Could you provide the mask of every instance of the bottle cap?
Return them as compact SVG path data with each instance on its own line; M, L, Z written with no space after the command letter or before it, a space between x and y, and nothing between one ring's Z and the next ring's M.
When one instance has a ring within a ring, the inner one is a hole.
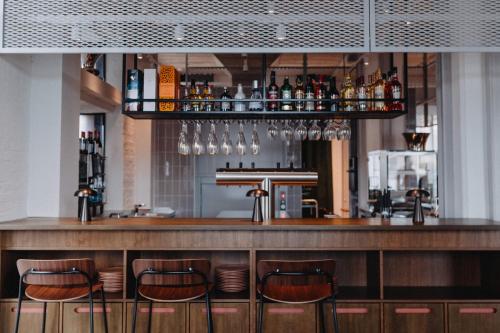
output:
M259 88L258 85L258 80L253 80L252 87L253 85L253 89L258 89Z

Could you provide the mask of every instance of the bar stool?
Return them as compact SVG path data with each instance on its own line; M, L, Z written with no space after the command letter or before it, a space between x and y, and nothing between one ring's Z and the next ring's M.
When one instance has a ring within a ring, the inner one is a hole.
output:
M151 333L152 310L153 302L184 302L204 297L206 302L207 324L208 333L213 333L213 327L210 296L209 294L212 288L212 284L208 282L208 275L210 272L210 261L202 259L164 260L154 259L136 259L131 263L136 280L133 312L132 333L136 332L137 311L139 296L149 301L148 333Z
M335 333L339 333L336 309L336 298L337 290L335 273L336 261L328 259L326 260L294 261L266 260L262 260L257 263L257 272L259 280L257 287L261 304L259 311L258 322L258 332L263 333L264 311L264 304L268 301L289 304L298 304L319 303L320 315L320 324L321 332L325 332L323 308L323 303L330 302L333 308L333 325Z
M93 313L94 295L95 292L100 292L102 297L103 311L103 317L106 333L108 333L105 294L104 296L103 284L95 280L95 265L93 260L89 259L38 260L21 259L17 261L17 268L20 276L19 285L18 301L15 328L15 333L19 331L19 326L22 302L24 294L29 299L43 303L42 333L45 333L47 302L59 302L70 301L88 297L90 317L90 332L94 333L94 317Z

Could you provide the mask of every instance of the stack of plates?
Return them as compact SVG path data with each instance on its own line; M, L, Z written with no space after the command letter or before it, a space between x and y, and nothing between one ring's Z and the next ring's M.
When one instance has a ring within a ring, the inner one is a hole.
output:
M99 272L99 279L103 284L104 291L110 293L119 292L123 290L124 275L123 271L123 267L119 266L120 267L113 267L105 269Z
M229 293L234 292L242 292L248 289L249 277L249 265L223 265L215 268L215 272L216 286L218 290Z

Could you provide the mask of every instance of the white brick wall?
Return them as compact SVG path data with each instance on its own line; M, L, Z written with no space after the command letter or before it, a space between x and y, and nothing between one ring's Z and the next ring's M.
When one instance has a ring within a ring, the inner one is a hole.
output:
M2 55L0 59L0 99L1 103L0 110L0 221L10 220L25 217L27 213L28 150L29 130L29 102L31 57L27 55Z

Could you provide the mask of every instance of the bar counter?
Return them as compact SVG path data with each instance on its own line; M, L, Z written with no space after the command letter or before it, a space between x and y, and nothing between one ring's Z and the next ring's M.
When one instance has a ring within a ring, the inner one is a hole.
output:
M430 332L468 332L467 326L482 332L497 332L500 320L500 222L478 219L428 219L424 225L413 225L411 219L293 219L275 220L259 225L243 219L179 219L143 218L97 219L85 225L72 218L29 218L0 224L0 324L0 332L9 331L13 320L18 279L16 261L22 258L45 259L85 257L95 259L97 270L115 266L123 266L125 280L122 292L109 294L117 332L128 332L134 278L130 268L134 258L206 258L212 262L211 281L215 280L214 267L227 264L247 264L250 269L249 291L236 294L214 293L215 323L217 332L255 332L256 312L256 262L269 259L298 260L333 258L337 263L337 275L339 283L339 319L342 332L420 332L421 324L431 328ZM273 312L274 319L266 324L266 332L277 332L283 327L299 327L301 332L316 332L318 308L313 305L289 305L283 309L277 304L270 304L267 311ZM176 313L162 318L175 326L185 321L185 325L178 332L193 332L192 327L203 327L203 303L191 302L184 305L157 305L170 307L166 313ZM69 302L54 308L55 326L62 327L58 332L67 332L63 322L73 319L85 324L84 315L75 310L79 303ZM489 313L478 322L476 313ZM38 325L36 314L32 314L33 324Z

